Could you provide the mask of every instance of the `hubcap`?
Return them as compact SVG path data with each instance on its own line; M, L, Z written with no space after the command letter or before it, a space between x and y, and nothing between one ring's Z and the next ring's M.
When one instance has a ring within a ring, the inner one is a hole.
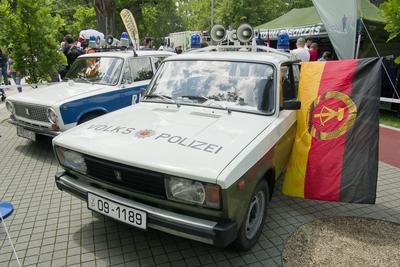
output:
M256 234L261 225L264 214L265 206L265 196L263 192L262 191L258 191L256 195L252 198L248 212L245 225L246 228L245 231L246 238L249 239L253 238Z

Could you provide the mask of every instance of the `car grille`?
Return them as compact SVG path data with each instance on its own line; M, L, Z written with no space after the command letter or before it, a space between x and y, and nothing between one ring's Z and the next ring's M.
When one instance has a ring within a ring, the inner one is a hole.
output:
M47 107L41 106L32 105L14 102L13 104L14 104L16 115L22 117L36 121L49 122L47 116Z
M152 171L125 165L104 160L85 155L84 157L87 167L87 174L93 178L124 187L135 191L142 192L153 195L157 197L166 198L164 179L164 174Z

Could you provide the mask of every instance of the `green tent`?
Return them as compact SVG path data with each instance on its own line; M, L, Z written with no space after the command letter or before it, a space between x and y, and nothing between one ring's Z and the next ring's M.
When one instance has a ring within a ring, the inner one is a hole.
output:
M300 37L328 38L328 35L316 9L313 5L312 7L305 8L293 9L287 13L271 21L255 27L256 30L260 32L262 38L266 40L268 32L271 40L276 40L278 34L282 29L288 32L290 39L294 40ZM384 28L386 21L381 15L381 10L368 0L358 0L358 17L362 19L366 26L378 50L381 55L398 55L400 52L398 48L400 47L400 38L389 43L386 43L388 35ZM376 56L374 49L370 42L365 30L363 30L362 34L359 58L360 57Z

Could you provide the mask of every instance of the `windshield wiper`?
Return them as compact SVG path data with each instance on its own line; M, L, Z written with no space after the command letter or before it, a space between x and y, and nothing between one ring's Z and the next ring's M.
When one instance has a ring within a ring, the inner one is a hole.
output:
M205 102L209 100L210 99L204 96L188 95L184 95L180 97L185 98L187 98L191 100L196 100Z
M227 110L228 114L231 114L232 110L230 109L226 106L222 105L219 103L218 103L213 99L208 99L209 100L206 102L210 102L206 105L209 106L213 105L212 104L216 105L221 108Z
M169 102L177 105L178 109L180 106L180 104L174 100L167 96L159 94L149 94L145 95L145 98L160 98Z

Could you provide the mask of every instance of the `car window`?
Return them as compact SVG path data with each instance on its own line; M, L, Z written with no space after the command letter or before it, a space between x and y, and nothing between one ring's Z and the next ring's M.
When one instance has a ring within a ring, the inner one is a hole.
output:
M81 82L96 83L110 85L115 85L119 80L123 62L122 58L106 57L98 57L94 56L92 57L83 57L79 58L75 61L66 75L66 79L72 79L77 82Z
M286 66L281 66L280 83L280 106L282 109L283 105L283 101L293 99L297 97L298 88L299 80L299 75L298 66L296 65L284 65Z
M133 82L132 74L129 62L127 65L126 63L124 67L123 74L122 83L126 83L129 84Z
M148 57L141 57L143 58L137 57L139 58L133 58L129 59L130 66L132 74L133 80L134 82L138 81L147 80L152 78L153 74L150 58Z
M191 104L232 109L250 112L261 112L271 114L274 112L275 95L274 90L275 86L274 71L273 67L267 64L229 61L184 60L186 61L169 61L162 63L157 75L153 80L149 88L149 97L153 102L157 96L162 96L165 98L170 98L182 104Z

